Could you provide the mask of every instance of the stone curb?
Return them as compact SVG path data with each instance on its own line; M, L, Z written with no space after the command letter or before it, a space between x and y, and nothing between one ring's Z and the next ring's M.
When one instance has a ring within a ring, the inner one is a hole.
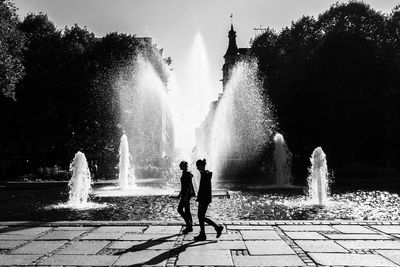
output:
M32 221L0 221L0 226L46 226L50 227L63 226L132 226L155 225L183 225L183 221L156 221L148 220L150 221L141 220L139 221L56 221L50 222L42 221L44 222ZM220 222L226 225L238 225L261 226L296 225L400 225L400 221L350 221L345 220L323 221L298 221L294 220L282 221L283 220L276 221L270 220L272 221L226 221Z

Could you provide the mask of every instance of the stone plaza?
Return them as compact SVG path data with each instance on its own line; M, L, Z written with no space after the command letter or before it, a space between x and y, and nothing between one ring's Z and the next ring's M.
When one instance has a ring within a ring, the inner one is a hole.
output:
M216 240L214 229L206 227L208 241L196 242L192 239L197 233L198 229L197 225L193 233L182 235L182 224L178 222L143 221L60 221L58 222L0 222L0 266L7 266L400 266L400 222L386 221L381 222L371 221L240 221L223 222L224 232L220 238Z

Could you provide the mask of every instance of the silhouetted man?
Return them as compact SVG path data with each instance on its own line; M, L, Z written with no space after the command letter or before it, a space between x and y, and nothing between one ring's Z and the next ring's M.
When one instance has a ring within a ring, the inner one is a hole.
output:
M199 171L201 176L200 181L199 189L197 197L198 205L198 216L200 227L200 231L199 235L194 238L197 241L202 241L206 240L205 228L204 221L208 224L213 226L217 233L217 238L219 238L223 230L223 226L218 225L210 219L205 216L209 205L211 202L212 192L211 183L212 173L205 169L206 163L206 159L200 160L200 159L196 161L196 166Z

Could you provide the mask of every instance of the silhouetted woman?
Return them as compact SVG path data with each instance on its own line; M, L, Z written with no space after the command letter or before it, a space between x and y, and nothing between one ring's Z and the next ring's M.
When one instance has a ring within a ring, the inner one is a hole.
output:
M212 191L211 184L212 172L205 169L206 163L206 159L200 160L200 159L196 161L196 166L199 171L201 176L200 181L199 189L197 198L198 204L198 216L200 227L200 234L194 238L197 241L202 241L206 240L205 227L204 223L206 223L213 226L217 233L217 239L222 234L223 226L218 225L210 219L206 217L206 213L209 205L211 202L211 195Z
M181 182L181 190L178 196L180 200L178 207L178 212L182 217L185 221L186 227L183 231L184 234L186 234L193 231L192 224L193 223L192 216L190 210L190 201L191 197L195 196L195 192L193 187L192 180L193 175L188 170L188 164L186 161L182 161L179 166L182 171Z

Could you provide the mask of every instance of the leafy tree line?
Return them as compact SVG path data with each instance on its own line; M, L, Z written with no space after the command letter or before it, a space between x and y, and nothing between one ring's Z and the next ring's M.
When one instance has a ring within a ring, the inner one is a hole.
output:
M320 146L327 152L329 166L337 171L338 178L353 175L360 178L367 178L385 175L378 172L378 168L393 168L400 165L400 38L400 6L395 7L390 14L381 14L363 2L351 1L347 3L336 3L316 18L304 16L278 33L269 29L253 41L250 52L259 59L259 75L264 84L264 90L275 107L280 129L286 138L290 148L295 154L295 165L299 166L297 172L309 164L309 156L315 147Z
M45 14L28 14L21 22L16 15L14 6L8 1L1 0L0 5L1 33L0 38L0 85L3 93L0 97L0 123L2 127L0 138L0 156L3 163L2 174L8 178L21 174L34 172L40 167L50 167L58 165L66 169L76 150L82 150L87 156L90 162L98 166L98 176L111 177L117 162L119 139L121 135L119 98L114 85L121 70L132 62L139 53L148 59L154 66L162 80L166 83L167 77L164 66L157 49L135 36L113 32L101 38L96 38L92 32L75 24L62 30L57 29ZM6 65L7 61L2 59L7 57L16 64Z

